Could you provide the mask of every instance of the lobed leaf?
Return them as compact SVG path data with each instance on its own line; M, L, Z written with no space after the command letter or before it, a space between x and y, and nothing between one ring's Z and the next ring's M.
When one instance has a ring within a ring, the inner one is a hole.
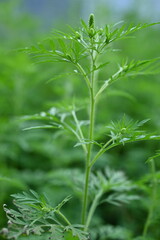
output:
M29 193L24 192L20 194L13 194L14 201L13 202L17 209L16 210L8 209L6 205L4 205L4 209L6 213L7 217L9 221L7 232L7 239L19 239L20 236L25 236L29 239L35 238L39 235L52 237L56 240L63 239L63 234L65 226L58 220L55 214L60 212L60 210L67 201L69 201L70 197L66 198L54 208L50 206L45 196L37 194L37 193L31 189Z
M101 193L100 196L99 203L96 205L106 202L119 206L123 203L127 205L130 201L137 200L140 198L136 195L131 192L137 188L137 186L127 179L123 172L119 171L114 171L109 168L106 168L103 173L99 171L96 175L91 174L90 190L91 198L93 198L98 195L97 194ZM106 193L108 194L107 198L103 198L104 194L106 195Z
M73 238L67 239L68 240L72 239L79 240L89 240L89 238L88 233L82 230L81 229L78 225L78 228L76 225L73 225L65 227L65 231L71 233L73 233L69 236Z
M158 23L154 23L148 24L146 23L142 24L140 23L134 26L134 24L130 24L127 28L126 24L124 24L119 28L117 28L112 31L108 31L108 30L107 28L108 39L109 37L109 42L113 42L114 41L123 39L129 37L128 35L129 35L137 31L141 30L145 28L159 24L160 24L160 22L156 22Z
M119 70L114 74L110 76L107 80L105 80L103 84L98 91L95 97L96 99L105 89L116 81L122 78L130 76L134 77L138 75L154 74L158 74L156 73L160 72L160 58L154 58L156 59L143 60L139 60L137 61L133 60L130 62L125 61L119 66Z
M67 196L62 202L57 205L55 209L59 211L63 206L64 205L72 198L71 196Z
M123 204L128 204L132 201L139 200L140 198L139 196L135 195L129 195L124 193L118 194L120 193L116 194L118 193L112 193L114 194L110 194L107 198L102 200L101 203L107 202L114 205L119 206L121 206Z
M111 122L111 124L106 128L110 129L110 133L109 135L113 141L112 142L107 148L108 149L109 149L115 146L119 146L117 145L133 142L145 140L158 140L160 139L160 135L150 134L152 133L146 133L145 131L141 130L139 130L139 127L143 126L145 123L149 121L149 119L144 120L139 122L137 121L130 120L128 119L124 116L122 119L116 122Z

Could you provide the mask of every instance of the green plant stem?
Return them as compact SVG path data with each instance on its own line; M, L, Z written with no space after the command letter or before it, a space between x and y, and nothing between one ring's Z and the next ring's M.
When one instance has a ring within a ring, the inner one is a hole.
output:
M67 218L59 211L56 211L56 213L68 224L66 225L71 225L71 224Z
M91 88L91 84L86 72L85 71L82 66L78 63L75 64L77 68L83 76L89 89Z
M104 83L98 91L95 96L95 99L97 99L100 94L101 96L101 94L111 83L111 82L115 81L119 76L120 78L120 74L122 74L124 70L121 66L121 68L119 70L108 79L104 81Z
M93 95L93 93L92 92L90 99L91 99L90 112L90 122L89 137L90 143L88 145L88 150L86 162L85 179L84 195L82 211L82 224L85 225L86 220L86 216L88 201L88 193L89 181L89 177L91 169L90 164L91 158L92 142L93 138L94 122L95 106Z
M90 167L92 167L100 156L106 151L106 147L114 140L112 139L110 139L99 151L93 159L90 164Z
M148 216L144 226L143 233L143 237L146 237L148 230L149 227L151 222L151 218L152 218L155 206L157 193L157 185L156 172L154 159L151 159L150 163L151 163L152 180L152 185L153 183L152 189L151 204L150 204Z
M85 230L86 232L89 226L93 216L98 204L101 197L103 193L103 192L102 188L95 197L93 202L92 203L92 204L89 211L85 227Z
M95 111L95 107L94 90L94 83L95 79L94 78L94 63L95 65L94 56L94 52L92 49L91 56L91 78L90 85L91 85L89 89L90 91L90 118L89 137L89 141L90 141L88 145L88 149L86 161L85 176L85 180L84 193L82 209L82 224L85 225L86 221L86 216L88 204L88 194L89 182L89 178L91 170L90 164L91 160L91 156L93 141L94 125Z
M74 134L77 138L79 142L81 142L81 138L75 130L66 123L63 123L66 128ZM87 152L87 150L86 146L82 144L82 147L85 153Z

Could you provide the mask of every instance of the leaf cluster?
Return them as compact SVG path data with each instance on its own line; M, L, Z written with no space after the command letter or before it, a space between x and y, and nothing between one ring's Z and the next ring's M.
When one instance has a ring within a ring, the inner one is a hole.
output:
M51 36L42 43L38 43L37 46L33 46L24 50L30 54L36 61L43 62L54 62L70 63L75 68L74 73L80 75L84 79L89 91L91 109L90 120L79 120L77 117L77 111L74 106L64 110L53 107L48 112L44 112L31 116L25 116L23 119L37 122L33 126L25 128L24 130L39 129L52 129L65 130L75 136L78 142L75 146L82 146L86 157L86 181L84 184L84 175L80 176L78 190L85 185L84 194L84 203L82 211L82 222L86 226L78 225L72 225L66 216L62 213L61 208L70 200L70 196L66 198L56 206L52 206L45 196L39 195L32 190L28 193L14 194L14 204L17 210L9 209L4 204L4 209L7 215L8 220L8 228L1 232L6 234L8 239L31 239L35 236L40 239L44 238L56 240L85 240L89 239L87 230L91 224L91 220L98 205L102 203L107 203L119 206L140 198L132 192L136 189L135 184L128 180L122 172L117 172L107 168L102 172L91 174L91 168L102 155L108 150L120 145L132 142L152 139L159 140L160 135L151 134L139 129L148 121L148 119L140 122L135 122L125 117L116 122L112 121L107 127L108 132L107 137L109 140L103 144L94 140L94 107L97 100L101 93L113 83L121 78L151 73L153 74L159 67L159 58L139 61L134 60L130 61L123 61L119 66L118 71L111 75L102 85L96 83L95 72L105 67L109 62L98 62L98 57L110 48L111 43L129 37L134 32L159 23L131 25L127 26L125 24L117 28L117 25L107 25L103 28L96 28L94 16L92 13L89 19L88 26L82 19L79 31L71 28L71 33L67 34L59 31L54 32ZM116 229L111 226L104 228L102 227L100 233L103 238L114 239L118 238L125 239L130 235L121 229ZM92 151L92 145L97 145L100 149L96 153ZM85 134L84 127L89 125L89 134ZM89 194L90 196L89 207L87 200ZM89 184L89 175L91 176ZM88 210L88 216L85 215Z
M99 158L105 152L117 146L122 145L129 143L147 140L159 140L160 136L153 133L147 133L146 131L139 129L143 127L143 125L149 121L149 118L141 121L134 121L130 119L124 115L119 121L113 121L108 125L106 127L107 131L107 135L110 139L105 143L101 143L97 141L93 140L92 141L86 138L83 131L85 126L86 128L89 124L89 120L78 120L76 112L79 110L76 110L75 106L71 106L67 109L62 109L53 107L47 112L41 112L41 113L29 116L24 116L21 120L29 120L40 121L41 124L37 124L33 126L24 128L24 130L41 129L56 129L62 131L66 131L76 138L79 141L73 146L76 147L81 146L86 154L87 152L87 145L91 143L98 146L100 149L95 155L91 162L91 166L95 164L95 163Z
M33 46L22 50L28 53L38 62L63 62L69 63L75 68L70 72L64 73L54 77L50 80L54 79L72 75L77 74L84 78L86 84L91 92L91 77L95 72L100 70L110 63L110 61L106 61L102 62L98 59L101 55L112 48L112 42L130 37L130 35L135 32L154 25L158 24L160 23L143 24L139 24L135 25L131 24L128 26L125 24L106 25L103 29L95 26L95 21L94 16L92 13L87 24L81 19L81 26L77 31L70 27L70 33L66 33L61 31L54 31L52 35L42 43L38 43L37 46ZM133 61L124 60L118 66L118 70L106 79L100 86L99 82L97 85L98 87L95 93L94 99L97 101L97 99L102 93L107 88L116 81L125 77L131 77L139 75L154 74L159 72L159 68L160 64L159 57L154 59L144 60L131 60ZM94 65L90 69L90 58ZM120 25L120 27L116 26Z
M66 204L70 199L70 196L67 197L55 207L52 207L49 203L48 199L43 195L37 194L34 190L30 190L29 194L25 192L17 194L13 194L12 197L14 198L13 203L16 206L17 210L9 209L4 204L4 209L6 213L8 220L8 229L2 229L1 234L7 235L7 239L32 239L32 236L36 236L38 240L38 236L46 237L46 239L61 240L73 239L76 240L88 240L88 234L82 230L83 226L79 225L72 225L66 217L62 214L61 209L65 203Z
M127 204L131 202L129 201L135 200L139 200L138 196L132 193L137 187L135 184L128 180L122 171L116 171L109 169L111 168L106 168L104 172L105 173L99 172L98 171L96 175L92 175L92 177L90 185L92 196L94 195L94 198L97 194L101 193L101 197L98 204L104 203L106 202L117 206L121 206L123 204Z

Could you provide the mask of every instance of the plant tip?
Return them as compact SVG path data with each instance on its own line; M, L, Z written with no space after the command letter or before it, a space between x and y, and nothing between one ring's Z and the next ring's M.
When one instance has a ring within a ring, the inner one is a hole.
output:
M89 28L93 28L94 30L94 26L95 20L94 14L90 14L89 21Z

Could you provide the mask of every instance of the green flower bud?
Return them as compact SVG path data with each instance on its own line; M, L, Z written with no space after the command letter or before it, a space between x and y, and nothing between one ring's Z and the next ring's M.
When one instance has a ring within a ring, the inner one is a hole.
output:
M95 19L94 14L90 14L89 21L89 28L93 28L94 30L94 23Z
M103 29L101 27L99 30L99 35L101 36L103 32Z
M126 132L126 128L122 128L121 130L121 134L124 134Z
M95 30L92 28L90 28L89 31L89 36L90 38L94 37L95 33Z

